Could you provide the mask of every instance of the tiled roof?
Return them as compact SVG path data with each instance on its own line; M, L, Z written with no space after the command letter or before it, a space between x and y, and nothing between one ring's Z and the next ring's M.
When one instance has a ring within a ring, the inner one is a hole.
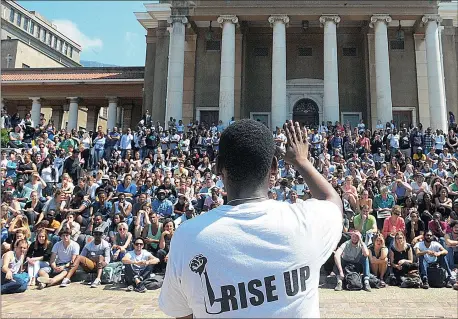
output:
M144 68L136 68L135 70L129 69L124 69L120 68L117 70L113 68L109 70L101 67L99 71L94 68L87 69L83 68L78 69L72 68L71 70L67 69L53 69L49 70L43 69L19 69L3 70L1 77L2 82L29 81L37 81L82 80L80 81L89 80L100 80L123 79L144 79Z

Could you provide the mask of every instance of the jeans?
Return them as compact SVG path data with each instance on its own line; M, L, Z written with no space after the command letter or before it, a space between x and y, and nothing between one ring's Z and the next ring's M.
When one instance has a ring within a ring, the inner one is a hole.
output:
M94 149L94 160L93 165L94 167L98 167L99 161L103 158L104 150L105 149L98 149L100 150Z
M13 280L8 280L5 278L6 274L2 272L1 273L1 294L7 294L20 293L26 291L28 286L28 282L29 278L27 273L14 274L13 276Z
M422 278L427 277L427 269L429 265L429 263L425 260L424 256L419 256L419 262L420 274ZM447 273L448 278L451 277L451 271L446 258L442 254L442 256L437 257L437 262L439 263L440 267L445 269Z
M140 270L132 265L126 263L125 268L125 280L127 285L135 285L135 283L134 279L138 278L141 282L142 282L150 277L150 275L153 271L153 265L149 265L144 268Z
M453 269L455 268L455 259L454 255L457 254L458 254L458 251L456 254L454 251L454 247L449 247L445 246L448 252L447 257L447 261L450 268Z
M49 263L44 261L37 261L32 265L28 264L28 276L31 278L37 277L37 275L40 269L45 268L45 270L48 274L49 273L51 269Z
M370 273L369 257L361 256L359 260L355 261L349 261L342 259L341 260L341 265L344 272L345 274L345 266L351 264L355 265L356 271L361 272L362 269L364 280L369 279ZM336 265L333 270L335 274L339 274L339 271Z

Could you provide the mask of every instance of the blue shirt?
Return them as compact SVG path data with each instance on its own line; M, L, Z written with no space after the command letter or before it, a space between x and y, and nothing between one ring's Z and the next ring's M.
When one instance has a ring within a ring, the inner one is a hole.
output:
M165 199L161 202L160 200L156 199L155 199L152 204L152 210L162 217L168 217L172 216L173 210L173 205L171 201L167 199Z
M137 191L136 185L132 183L126 188L125 188L123 183L122 183L118 185L116 191L122 193L129 193L133 195L135 195Z
M11 161L9 160L6 167L7 171L6 177L12 177L14 179L16 178L17 172L16 173L17 166L17 162Z

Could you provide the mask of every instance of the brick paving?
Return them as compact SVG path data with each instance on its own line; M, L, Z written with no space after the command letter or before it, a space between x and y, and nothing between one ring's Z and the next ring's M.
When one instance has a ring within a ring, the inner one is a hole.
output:
M22 294L8 295L1 296L1 318L162 318L166 317L160 310L158 306L159 291L149 291L143 294L132 292L126 292L124 288L113 287L108 285L93 289L78 283L72 283L68 288L53 287L40 291L33 288ZM335 292L331 289L320 289L320 305L322 318L377 318L398 317L423 318L427 317L446 318L458 318L458 292L448 288L426 290L420 289L403 289L396 287L388 287L383 289L373 289L370 293L362 291L352 292L347 291Z

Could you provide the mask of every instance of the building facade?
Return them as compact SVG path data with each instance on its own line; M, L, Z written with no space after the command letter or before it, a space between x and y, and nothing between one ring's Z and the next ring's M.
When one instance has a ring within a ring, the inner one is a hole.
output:
M273 129L291 118L309 125L316 125L322 121L347 121L354 125L361 120L373 128L379 119L383 124L394 119L397 124L418 124L447 129L447 110L458 114L457 1L290 1L257 0L229 1L221 0L163 1L157 4L145 4L146 12L134 13L147 32L143 111L149 110L155 120L163 121L171 117L188 121L195 119L211 123L220 119L226 124L233 118L254 118L264 122Z
M76 67L80 66L80 58L81 46L57 30L57 27L48 21L37 12L27 10L14 1L1 1L1 68L31 68L54 67Z

